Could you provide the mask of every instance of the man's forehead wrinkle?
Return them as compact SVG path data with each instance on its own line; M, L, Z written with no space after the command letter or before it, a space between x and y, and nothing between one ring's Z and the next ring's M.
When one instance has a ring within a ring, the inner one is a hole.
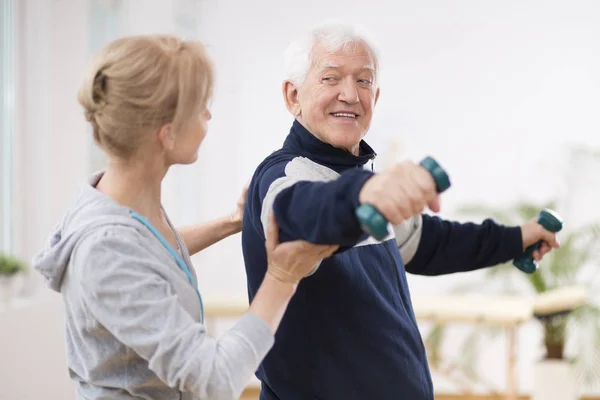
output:
M316 72L322 72L328 69L339 69L344 67L347 63L348 59L364 59L364 64L359 69L374 72L375 68L372 56L366 49L356 48L352 51L343 48L335 51L329 51L321 45L317 45L313 48L311 56L312 60L311 65L311 69Z
M339 64L331 61L324 60L318 67L320 70L333 69L339 69L343 67ZM364 65L360 68L363 72L364 71L374 72L375 68L373 64L369 63Z

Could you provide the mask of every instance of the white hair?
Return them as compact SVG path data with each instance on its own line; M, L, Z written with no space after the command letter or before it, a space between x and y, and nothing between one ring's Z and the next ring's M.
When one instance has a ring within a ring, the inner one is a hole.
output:
M319 44L324 45L327 51L334 52L343 48L351 51L351 47L361 43L366 47L374 62L373 66L376 80L378 71L378 53L365 32L358 26L338 21L327 21L314 27L299 38L290 43L284 53L284 64L285 78L299 86L303 84L311 65L312 59L312 51L315 45Z

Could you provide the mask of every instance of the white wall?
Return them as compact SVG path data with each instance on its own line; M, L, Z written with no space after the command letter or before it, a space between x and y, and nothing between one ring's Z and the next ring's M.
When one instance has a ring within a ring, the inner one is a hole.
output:
M287 2L275 0L216 0L192 1L127 0L124 4L121 34L181 31L175 22L183 10L198 8L198 36L208 44L218 69L217 84L209 135L194 166L174 168L165 183L165 204L175 222L187 224L231 212L241 188L262 158L279 146L292 123L281 99L282 54L287 42L306 27L327 18L342 17L362 24L373 33L382 54L382 92L371 131L367 139L380 155L376 167L384 163L390 140L398 140L402 148L397 157L419 158L432 153L449 170L454 186L443 198L444 216L453 217L452 208L470 201L500 206L524 198L543 201L561 188L564 144L576 143L599 148L600 64L600 3L592 1L564 2L503 1L491 2L401 2L342 0ZM22 91L20 120L17 249L28 260L43 244L54 222L61 216L77 186L89 171L89 137L75 97L87 58L88 17L86 3L80 0L23 1ZM0 399L72 398L72 389L64 369L61 304L58 297L43 289L40 301L30 310L0 314L0 359L7 353L10 363L0 362ZM204 297L245 297L247 290L238 234L195 257ZM536 326L528 326L520 336L520 383L525 392L532 388L531 363L538 354ZM455 282L476 277L477 273L436 278L410 277L411 292L421 294L450 288ZM486 352L486 378L504 384L502 342L497 340ZM35 362L18 358L17 354L31 354ZM591 190L587 197L598 198L600 192ZM588 201L586 210L593 212L594 201ZM441 389L448 386L436 380Z

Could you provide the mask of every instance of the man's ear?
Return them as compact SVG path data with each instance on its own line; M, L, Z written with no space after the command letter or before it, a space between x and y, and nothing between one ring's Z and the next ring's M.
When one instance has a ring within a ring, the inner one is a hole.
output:
M157 137L160 143L164 149L168 150L172 150L175 146L175 135L172 129L170 124L164 124L157 132Z
M283 82L282 89L283 94L286 107L290 113L296 117L300 116L301 112L301 108L299 102L299 98L298 87L291 81L287 80Z
M379 86L376 90L375 98L374 103L374 105L376 105L380 94L380 90Z

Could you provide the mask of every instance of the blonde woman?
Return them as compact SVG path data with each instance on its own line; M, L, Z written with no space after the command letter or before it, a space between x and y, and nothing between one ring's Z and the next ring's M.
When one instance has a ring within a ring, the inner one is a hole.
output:
M300 241L279 244L277 224L272 217L266 233L266 246L270 263L259 292L244 316L218 340L209 337L203 324L203 306L189 252L198 250L227 235L231 227L217 223L211 227L187 228L180 233L173 227L161 205L161 183L170 165L194 163L211 117L207 107L213 89L213 69L202 44L169 36L138 36L119 39L109 44L98 54L77 96L92 127L95 141L108 154L109 166L82 187L72 206L51 235L48 246L34 258L34 266L45 278L49 286L63 295L66 314L66 334L69 374L78 383L77 398L89 400L160 399L236 399L273 344L275 332L299 281L322 259L332 254L337 246L316 246Z

